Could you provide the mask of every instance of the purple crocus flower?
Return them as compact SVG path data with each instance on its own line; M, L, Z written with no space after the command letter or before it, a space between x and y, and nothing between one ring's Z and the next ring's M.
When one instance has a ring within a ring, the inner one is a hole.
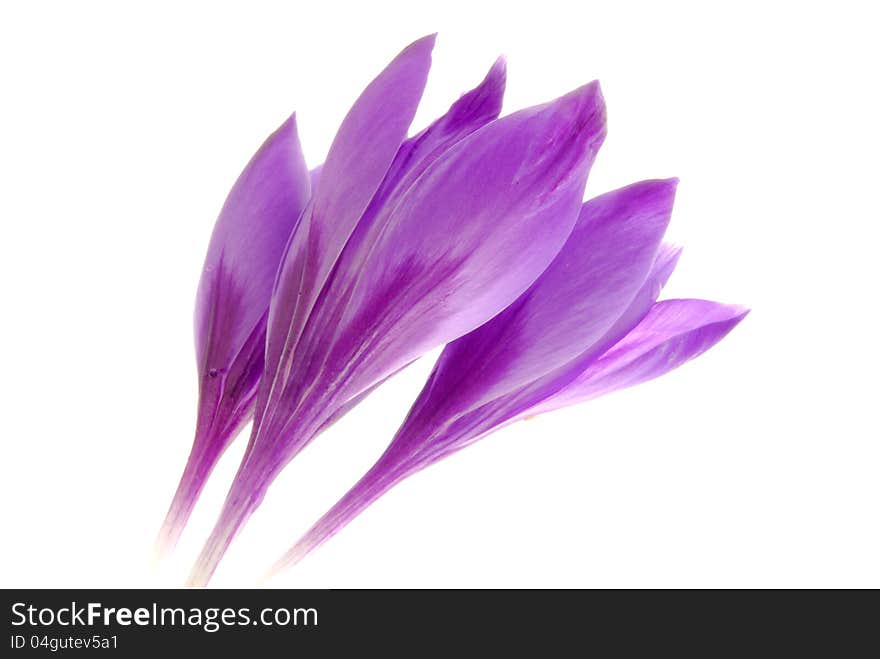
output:
M676 180L644 181L585 202L573 232L553 263L520 298L486 324L447 346L392 443L372 468L274 567L273 573L291 565L332 536L396 483L512 422L586 400L657 377L700 354L724 337L748 313L744 308L700 300L655 301L678 260L679 250L660 243L671 213Z
M497 119L503 87L503 67L498 63L481 86L458 101L445 116L411 139L403 140L425 82L434 37L427 37L406 48L371 84L354 105L332 145L312 196L286 248L270 301L264 374L259 386L253 432L218 521L191 574L189 585L205 584L236 534L258 505L278 472L326 427L352 407L381 382L429 350L474 330L515 301L553 260L575 225L589 168L605 135L604 104L597 83L592 83L554 101Z
M244 425L253 417L258 382L263 373L269 303L278 268L292 233L309 231L329 235L340 222L333 209L310 214L307 222L299 221L325 166L308 171L303 157L294 114L266 140L236 181L215 224L198 289L195 316L196 350L199 380L199 397L196 434L191 453L157 541L158 559L174 547L214 466ZM375 83L366 91L344 123L336 142L356 139L362 151L337 152L335 192L344 199L344 188L361 180L341 158L361 158L366 168L373 159L386 160L398 134L405 132L423 88L427 65L425 49L433 39L428 37L420 51L421 59L402 57L384 75L385 85ZM464 95L431 129L404 142L394 164L372 206L374 212L381 207L382 194L393 202L390 193L410 185L423 168L409 167L409 159L433 156L499 115L505 82L505 62L499 58L479 87ZM389 139L361 127L383 126L395 133ZM385 93L396 96L383 108L379 101Z
M195 343L198 369L199 395L196 431L190 455L157 542L157 556L161 556L174 546L210 473L224 451L253 414L257 385L262 373L269 301L276 272L287 240L310 196L310 179L298 138L295 116L291 116L261 147L238 178L227 198L214 228L198 289L195 313Z

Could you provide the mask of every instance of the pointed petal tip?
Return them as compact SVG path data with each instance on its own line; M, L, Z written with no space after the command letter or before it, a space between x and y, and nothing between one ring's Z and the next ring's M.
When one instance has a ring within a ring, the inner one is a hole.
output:
M506 68L502 58L498 58L494 63L485 76L477 86L462 95L450 108L449 117L457 122L470 121L472 117L480 116L495 119L500 114L506 85Z
M603 114L605 110L605 102L604 97L599 80L594 80L577 88L565 96L570 98L577 99L585 103L585 105L591 105L602 110Z
M280 140L290 145L295 145L295 148L301 151L301 145L298 130L296 111L290 114L274 132L270 136L266 141L266 144L274 140Z
M426 76L432 62L432 54L436 39L437 33L434 33L421 38L414 41L400 51L391 63L405 64L407 66L411 66L415 65L418 69L424 67Z
M545 103L527 108L514 114L523 117L543 117L548 128L547 142L551 145L557 145L561 151L578 152L580 157L585 155L584 148L589 156L586 160L592 165L592 158L604 140L606 133L606 113L604 100L598 81L593 81Z
M616 223L622 221L634 222L640 229L657 237L654 254L659 266L676 256L671 245L662 245L660 241L670 221L676 192L677 179L650 179L640 181L606 193L585 202L582 207L582 213L601 212L607 222Z
M662 222L667 227L670 221L677 191L678 178L669 178L667 179L652 179L633 184L632 188L642 200L646 209L650 209L658 221Z
M703 306L703 323L705 328L713 327L717 337L716 342L719 341L737 327L742 320L749 314L751 310L743 305L735 304L726 304L717 302L702 300L693 300L694 303L700 302Z
M633 183L618 189L608 194L621 193L626 192L634 197L656 197L658 201L666 199L673 201L676 194L679 181L677 177L662 179L647 179Z
M655 304L656 311L666 311L689 315L707 325L712 324L729 324L731 329L750 313L751 308L738 304L728 304L709 300L694 298L675 298L673 299L663 300Z
M596 108L600 108L603 114L605 113L605 98L599 80L594 80L577 89L574 93L582 95L585 99L590 99L592 103Z
M494 62L481 83L478 87L493 90L496 96L502 96L506 87L507 69L506 58L501 54Z
M659 179L652 179L642 182L647 186L653 187L660 193L674 197L677 191L677 188L679 184L679 179L676 177L669 177L671 178Z
M683 251L684 247L675 243L667 242L661 244L658 256L662 255L664 259L677 263Z
M296 134L298 133L297 124L296 111L293 111L281 125L278 130L279 133L283 131L285 133Z
M425 52L425 54L430 54L436 44L436 40L438 33L434 32L416 40L406 47L403 52Z
M556 142L573 157L580 161L588 170L592 163L607 134L607 118L604 100L598 81L593 81L547 103L527 110L525 112L537 112L551 119L554 129L555 135L549 139L551 144Z
M595 133L591 141L594 150L598 150L607 135L607 113L605 101L599 81L595 80L576 89L559 100L568 100L574 104L577 120L574 127L577 132L586 131Z
M742 305L736 304L726 304L714 302L707 302L709 309L706 314L706 325L715 327L718 333L716 341L719 341L737 327L742 320L750 313L751 309Z
M663 190L670 200L669 202L670 206L669 210L670 216L672 211L672 205L674 204L677 193L677 189L679 184L679 177L672 177L665 179L661 179L659 183Z
M714 313L710 314L713 320L717 322L731 321L737 323L750 313L751 309L743 305L737 304L728 304L708 301L704 301L704 304L709 305L714 308Z
M495 61L485 79L495 78L499 79L503 82L506 78L507 72L507 57L501 53Z

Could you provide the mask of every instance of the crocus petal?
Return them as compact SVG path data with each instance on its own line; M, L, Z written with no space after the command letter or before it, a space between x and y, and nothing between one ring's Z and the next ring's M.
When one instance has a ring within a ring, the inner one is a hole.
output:
M219 457L251 415L257 385L263 366L266 320L273 281L287 238L306 204L310 193L309 177L298 138L295 116L291 117L267 139L242 172L228 195L214 228L198 289L195 313L195 338L199 380L199 402L196 434L192 451L159 539L157 549L160 555L173 547L211 470Z
M664 300L654 305L642 321L622 340L588 367L575 381L540 405L534 413L540 413L581 402L658 377L700 355L726 336L747 314L748 310L739 306L694 299Z
M335 272L358 273L350 285L346 276L333 277L290 356L290 367L285 366L284 390L260 418L221 517L191 575L191 585L205 583L237 531L259 503L272 479L346 403L428 350L477 327L515 300L551 262L574 226L590 164L604 136L604 104L595 82L551 103L516 113L491 123L455 144L434 161L404 194L384 221L370 223L367 254L345 248Z

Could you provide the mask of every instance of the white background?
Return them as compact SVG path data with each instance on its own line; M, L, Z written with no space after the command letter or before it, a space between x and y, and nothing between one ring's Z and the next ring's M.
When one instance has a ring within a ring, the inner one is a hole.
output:
M550 99L599 77L608 103L610 132L587 186L591 195L646 177L681 177L671 234L686 250L667 293L745 304L754 312L715 350L660 381L515 426L406 481L275 585L292 587L553 586L613 587L880 586L877 300L878 46L870 3L711 3L481 2L371 2L354 3L3 3L0 15L0 272L2 276L2 444L0 448L0 586L177 586L212 524L244 445L241 437L217 469L174 560L156 575L148 569L152 544L186 457L194 425L196 389L191 322L195 288L214 218L238 172L264 138L295 108L309 164L321 163L336 127L361 88L409 41L439 30L429 86L413 129L422 127L480 79L499 53L509 56L507 111ZM216 575L215 585L248 585L364 471L387 443L431 366L427 358L378 392L304 452L282 475Z

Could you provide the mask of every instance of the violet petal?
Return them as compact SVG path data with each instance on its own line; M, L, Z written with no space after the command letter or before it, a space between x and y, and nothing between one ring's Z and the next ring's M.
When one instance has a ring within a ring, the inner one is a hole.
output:
M275 274L287 239L307 202L310 193L309 176L298 139L295 115L291 117L267 139L245 168L231 189L214 227L198 289L195 313L195 342L199 381L197 429L192 450L175 497L170 507L157 544L158 557L173 548L204 484L219 457L251 415L257 386L263 367L267 312Z
M705 352L728 334L747 314L748 310L740 306L695 299L672 299L657 303L634 329L623 339L590 365L577 379L535 409L533 413L541 413L581 402L658 377Z

